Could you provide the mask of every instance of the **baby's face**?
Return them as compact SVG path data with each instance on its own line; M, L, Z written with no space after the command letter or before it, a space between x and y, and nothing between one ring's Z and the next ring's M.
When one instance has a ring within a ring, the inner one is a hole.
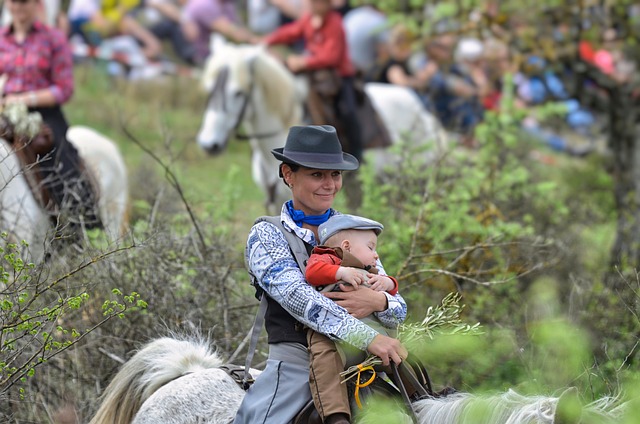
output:
M351 231L349 235L349 241L351 245L350 252L353 255L365 265L375 266L378 258L378 255L376 251L377 243L377 236L373 230L359 230L357 231Z

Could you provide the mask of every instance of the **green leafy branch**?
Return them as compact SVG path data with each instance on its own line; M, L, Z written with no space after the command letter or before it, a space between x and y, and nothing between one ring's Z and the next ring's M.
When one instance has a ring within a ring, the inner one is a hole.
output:
M48 281L43 278L43 267L37 267L31 263L26 264L19 257L19 246L11 242L0 248L3 255L0 259L0 393L5 392L18 382L25 382L27 378L33 376L37 367L80 341L87 335L113 318L123 318L127 312L145 309L147 305L136 291L126 295L116 288L112 292L117 299L104 301L103 307L103 320L85 329L67 328L64 323L67 316L72 312L88 306L90 296L85 289L81 288L74 293L68 293L60 284L78 274L84 269L115 254L131 249L133 246L118 248L91 258L60 277Z
M404 345L411 345L426 338L431 340L440 335L478 335L483 333L480 323L469 324L461 320L460 316L465 306L460 303L461 297L459 293L450 293L436 306L430 306L427 310L425 317L421 322L401 325L398 330L398 338ZM343 383L355 377L363 368L381 365L382 361L376 356L371 355L362 363L358 365L350 367L340 374Z

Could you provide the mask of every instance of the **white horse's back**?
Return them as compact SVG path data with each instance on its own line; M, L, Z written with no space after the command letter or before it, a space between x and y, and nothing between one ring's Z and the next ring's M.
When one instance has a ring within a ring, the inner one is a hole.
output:
M437 118L427 111L415 92L409 88L391 84L377 83L365 83L365 90L388 130L393 140L399 140L410 137L410 141L415 143L432 142L436 147L441 148L445 147L446 139L446 133Z
M364 88L376 111L389 133L390 137L394 143L404 142L408 148L415 147L423 147L425 151L421 152L424 164L430 164L442 157L447 151L449 140L447 133L437 118L426 110L415 92L409 88L391 84L377 83L366 83ZM364 151L368 160L378 171L389 165L396 167L400 165L401 156L390 154L386 148L373 148ZM412 152L413 155L419 154L417 150ZM368 125L364 121L361 125Z
M98 185L99 195L99 204L100 216L104 226L104 230L112 241L118 238L124 233L126 225L128 201L128 182L126 166L117 146L113 141L89 127L83 126L71 126L67 133L67 138L77 149L87 168Z
M218 368L223 362L205 340L200 338L189 338L182 340L165 337L150 342L127 362L113 379L101 397L103 402L90 424L141 424L162 423L167 424L190 423L229 422L235 415L244 393L225 371Z
M244 396L244 391L220 368L221 359L209 350L208 343L200 339L177 340L169 338L162 338L151 342L130 359L116 375L103 395L101 405L91 424L227 424L233 420ZM478 396L468 393L458 393L441 398L427 398L413 403L420 424L553 424L567 421L557 419L556 414L564 397L540 396L523 396L509 389L507 392L488 396ZM582 417L588 422L614 423L623 422L626 407L613 398L603 398L585 406L581 409ZM577 394L576 389L569 389L565 393ZM587 419L594 416L600 419L595 421ZM370 415L362 422L370 422Z
M203 370L182 377L172 381L159 389L145 402L137 413L131 424L190 424L194 423L207 424L229 423L233 421L245 393L223 370L215 368Z
M90 128L82 126L72 126L67 133L67 138L77 149L81 158L85 161L86 167L96 183L100 198L98 208L105 231L110 241L115 241L122 236L126 226L128 198L128 184L126 166L115 143L103 135ZM27 253L29 260L37 261L42 258L52 237L51 231L50 214L41 207L34 196L28 184L21 165L11 146L0 138L0 231L8 231L11 241L19 243L23 240L27 242L29 246Z

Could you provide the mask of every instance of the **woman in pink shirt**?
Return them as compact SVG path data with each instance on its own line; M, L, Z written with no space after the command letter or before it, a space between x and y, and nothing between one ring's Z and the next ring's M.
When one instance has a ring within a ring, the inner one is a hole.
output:
M79 169L79 157L77 151L66 139L68 124L61 108L72 96L74 88L72 54L64 33L46 26L37 19L42 0L7 0L7 4L13 21L7 26L0 29L0 74L7 78L3 93L3 104L22 103L26 104L31 112L39 112L52 134L54 147L50 154L50 158L41 162L40 167L50 193L58 209L64 206L70 208L70 220L72 224L75 216L82 215L87 227L99 225L99 220L93 210L94 197L89 185L81 175ZM77 195L70 195L70 189L74 189Z

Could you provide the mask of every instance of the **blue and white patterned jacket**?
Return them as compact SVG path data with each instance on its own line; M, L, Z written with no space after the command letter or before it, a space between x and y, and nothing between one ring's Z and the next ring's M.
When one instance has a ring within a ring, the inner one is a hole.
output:
M249 233L245 258L247 266L256 277L259 285L268 295L300 322L332 339L346 342L364 351L378 333L370 327L348 314L346 310L331 300L323 296L307 283L281 231L271 223L263 221L254 225ZM388 302L387 310L375 314L381 323L390 328L395 328L406 318L407 306L400 294L393 296L385 292ZM288 213L287 208L283 205L281 219L286 230L291 231L304 241L313 246L317 245L315 236L311 230L298 227ZM377 267L381 275L387 275L378 259ZM332 210L332 214L338 213Z

